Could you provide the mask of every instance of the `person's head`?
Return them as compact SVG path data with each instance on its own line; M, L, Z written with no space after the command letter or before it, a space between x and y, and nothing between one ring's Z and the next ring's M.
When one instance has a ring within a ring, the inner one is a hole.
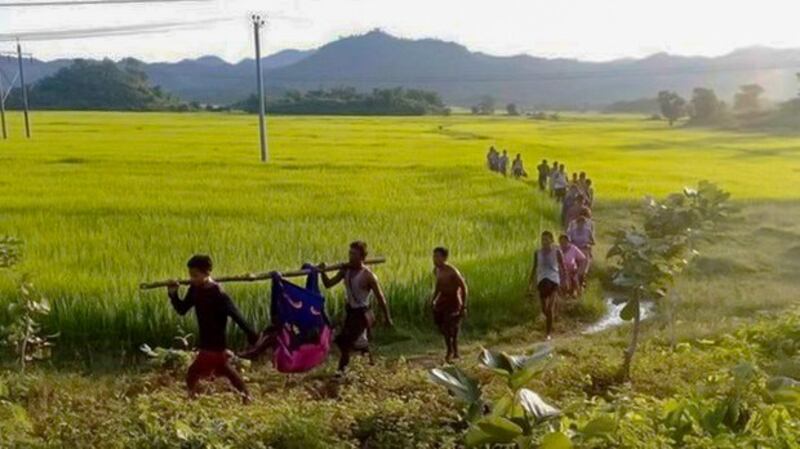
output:
M579 179L583 181L587 180L586 179L586 173L584 172L580 172Z
M505 149L504 148L503 153L504 156L507 155L507 150Z
M542 162L543 163L541 164L548 165L548 161L545 159L543 159Z
M367 244L363 241L359 240L351 243L349 247L349 262L352 264L361 264L366 258L368 253L367 248Z
M449 255L449 251L447 248L439 246L441 247L436 247L433 251L433 262L436 267L441 267L445 265L448 259Z
M554 161L553 163L553 167L557 168L559 165L558 161Z
M578 174L575 172L573 172L572 177L573 181L577 181L578 179Z
M198 254L193 256L188 260L187 265L191 284L197 286L203 285L208 279L213 267L212 259L208 255Z
M590 179L586 179L586 183L585 181L587 187L592 185L592 180Z
M569 237L565 234L561 234L559 237L559 244L561 248L566 249L569 247L570 241Z
M585 226L587 222L587 218L584 214L580 214L576 219L576 224L579 228L583 228Z
M550 249L552 245L554 242L554 237L551 231L544 231L541 235L541 246L546 249Z
M562 172L566 171L565 170L565 166L564 164L560 164L559 166L559 170Z
M519 153L516 154L516 159L519 160L521 159L521 154Z

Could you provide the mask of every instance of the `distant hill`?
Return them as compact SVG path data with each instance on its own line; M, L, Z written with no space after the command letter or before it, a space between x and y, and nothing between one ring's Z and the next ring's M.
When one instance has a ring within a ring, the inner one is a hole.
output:
M363 91L400 86L438 92L449 105L471 106L487 94L496 98L498 104L513 102L527 109L574 108L596 108L620 101L654 97L658 91L667 89L688 96L694 87L702 86L714 88L719 97L728 100L740 85L756 82L765 88L767 97L782 101L794 95L797 85L794 74L800 70L800 49L745 48L720 57L688 57L659 53L643 59L626 59L604 62L589 62L562 58L550 59L524 55L501 57L471 51L459 44L432 39L411 40L398 38L377 30L365 34L343 38L311 51L286 50L263 59L269 95L279 96L290 90L306 90L347 86ZM151 81L186 100L226 104L241 100L254 91L254 62L251 58L232 65L214 56L171 63L150 63L143 66ZM66 63L62 60L45 63L40 61L28 62L32 79L51 73ZM14 61L1 60L0 68Z
M255 59L245 59L236 64L231 64L215 56L207 56L197 59L188 59L173 63L158 63L146 64L145 70L153 83L162 87L184 99L217 104L227 104L239 100L254 91L255 69ZM297 63L314 52L312 51L285 50L262 59L262 69L266 71Z
M139 62L143 71L147 74L151 84L161 86L164 90L176 95L184 100L216 104L228 104L242 99L254 91L255 59L245 59L235 64L229 63L215 56L206 56L196 59L187 59L172 63L157 62L153 63ZM24 59L26 82L32 83L71 64L73 60L63 59L46 62L34 59ZM265 72L285 65L294 64L315 51L285 50L263 58L262 65ZM0 69L13 76L17 71L17 60L12 58L0 58ZM275 93L281 93L276 88Z
M52 74L39 79L29 87L29 104L35 109L86 110L130 110L143 111L177 109L181 108L181 101L157 87L152 87L139 62L132 59L126 59L118 63L110 60L99 61L78 59ZM12 91L8 101L8 108L18 109L22 107L21 90L17 88Z

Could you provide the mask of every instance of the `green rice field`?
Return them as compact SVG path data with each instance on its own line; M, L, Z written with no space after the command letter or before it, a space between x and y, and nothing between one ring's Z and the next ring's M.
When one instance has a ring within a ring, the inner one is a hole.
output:
M22 140L20 117L11 115L11 140L0 142L0 235L12 235L25 240L24 260L17 271L31 274L54 308L46 328L60 331L59 345L127 347L144 343L168 342L191 322L173 314L163 291L138 291L138 282L183 275L185 260L196 251L212 254L219 274L295 268L305 261L336 261L344 258L349 240L366 239L373 254L386 256L390 262L377 268L400 328L428 327L425 304L431 285L430 249L438 245L450 246L453 262L461 268L471 286L470 329L486 329L531 318L525 298L526 277L537 236L542 229L556 229L557 208L530 183L503 178L485 170L485 153L490 144L522 155L530 174L542 158L562 160L570 172L585 170L594 181L597 201L606 206L637 199L647 194L662 195L703 179L711 179L744 201L800 200L800 137L668 128L664 122L643 121L639 117L574 115L555 122L503 117L480 118L463 116L410 118L276 117L269 119L271 163L259 163L256 118L242 115L47 112L33 114L33 140ZM267 323L268 289L266 284L227 286L248 317L260 326ZM0 276L0 305L14 294L14 276ZM339 302L332 300L331 309L336 313Z

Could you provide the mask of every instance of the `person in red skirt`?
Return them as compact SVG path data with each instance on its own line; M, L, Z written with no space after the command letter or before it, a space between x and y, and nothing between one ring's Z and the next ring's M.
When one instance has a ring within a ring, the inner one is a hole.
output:
M198 392L198 384L201 379L218 376L227 378L240 395L245 403L249 403L251 398L242 377L230 363L231 353L227 350L226 339L226 329L229 316L244 332L251 345L258 340L258 335L243 317L231 299L211 277L212 261L210 257L205 255L194 255L187 263L191 284L182 300L179 296L179 283L173 280L168 287L168 295L174 308L179 315L184 315L194 307L199 330L198 343L199 353L187 371L186 382L190 396L195 397Z

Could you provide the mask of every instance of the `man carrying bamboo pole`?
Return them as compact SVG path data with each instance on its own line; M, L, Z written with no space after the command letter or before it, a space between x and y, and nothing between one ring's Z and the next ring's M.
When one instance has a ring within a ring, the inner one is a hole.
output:
M246 404L252 399L240 374L229 364L230 354L227 349L226 340L227 320L229 316L245 333L251 345L257 341L258 335L242 316L230 298L210 276L212 269L212 259L205 255L194 255L187 263L190 279L190 286L183 300L178 297L179 281L169 281L168 294L172 305L178 314L184 315L194 307L199 330L198 346L199 352L187 372L186 381L190 396L194 398L198 392L198 383L202 379L214 376L226 377L240 394Z
M355 349L355 344L364 333L369 333L374 321L374 315L371 309L371 297L375 296L382 310L386 324L392 328L393 324L386 299L376 276L365 264L367 253L367 244L361 240L350 243L348 265L340 270L330 279L325 272L326 265L321 263L319 267L324 287L331 288L344 280L346 293L345 316L344 323L335 341L340 350L340 358L338 366L339 376L343 375L350 361L350 353Z

